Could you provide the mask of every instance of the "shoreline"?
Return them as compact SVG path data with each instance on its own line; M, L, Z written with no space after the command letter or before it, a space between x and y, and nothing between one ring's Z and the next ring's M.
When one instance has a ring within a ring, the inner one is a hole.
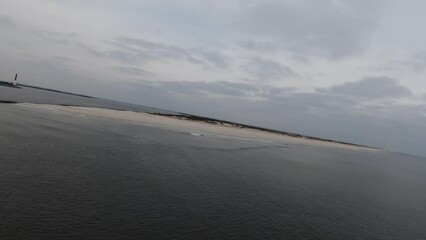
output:
M15 85L14 83L10 82L2 81L0 79L0 86L5 87L7 87L19 89L21 88L17 85L19 84Z
M94 97L86 95L80 94L69 92L47 88L35 86L24 84L17 84L17 86L20 86L30 88L41 90L57 93L69 95L80 97L86 98L93 99Z
M185 132L192 135L201 136L210 134L251 140L276 141L293 144L330 147L354 150L371 151L381 151L381 149L355 144L324 139L296 134L288 133L224 121L184 114L180 115L174 114L150 113L126 111L101 108L44 104L22 103L15 103L16 105L21 106L54 110L75 114L84 115L107 118L118 120L126 121L134 123L166 129Z
M289 132L282 131L260 127L244 124L210 118L187 114L171 114L155 113L151 113L154 115L164 116L178 119L191 121L202 122L211 123L209 124L227 125L242 129L247 129L258 130L264 132L292 137L321 141L346 145L366 148L377 149L377 148L367 146L363 145L340 141L309 136L301 134Z

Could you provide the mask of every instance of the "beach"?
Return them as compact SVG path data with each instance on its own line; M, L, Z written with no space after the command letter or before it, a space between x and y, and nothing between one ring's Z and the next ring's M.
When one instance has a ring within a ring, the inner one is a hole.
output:
M80 114L84 115L108 118L132 122L134 123L158 127L171 130L186 132L197 135L202 135L211 134L257 141L278 141L284 143L317 146L340 148L361 151L380 151L379 149L349 144L344 144L336 142L324 141L316 139L312 139L301 137L294 137L283 134L264 131L260 130L237 127L230 124L226 124L210 123L202 121L196 121L185 119L181 119L171 116L165 116L157 114L138 112L89 107L66 106L47 104L36 104L24 103L18 105L27 107L47 109L75 114Z

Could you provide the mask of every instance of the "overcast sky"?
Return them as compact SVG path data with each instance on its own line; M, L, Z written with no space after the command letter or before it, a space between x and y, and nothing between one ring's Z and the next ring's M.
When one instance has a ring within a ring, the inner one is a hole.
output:
M278 1L238 0L234 1L226 0L207 1L199 0L158 0L154 1L132 0L0 0L0 79L11 80L15 72L19 73L21 82L135 103L268 127L288 131L385 148L402 152L426 156L426 33L424 29L426 0L284 0Z

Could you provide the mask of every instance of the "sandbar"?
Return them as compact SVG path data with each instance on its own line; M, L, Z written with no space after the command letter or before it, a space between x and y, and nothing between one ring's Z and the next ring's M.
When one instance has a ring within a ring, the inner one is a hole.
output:
M237 127L230 124L219 124L180 118L172 116L165 116L149 113L128 111L116 110L101 108L73 106L68 106L44 104L21 103L17 105L29 107L47 109L86 116L90 116L114 119L119 120L176 131L185 132L191 134L201 136L206 135L212 135L235 138L239 138L243 140L262 141L274 141L289 144L307 145L338 148L361 151L380 151L380 149L352 144L336 142L328 140L314 139L303 137L296 137L278 133L265 131L257 129L245 128Z

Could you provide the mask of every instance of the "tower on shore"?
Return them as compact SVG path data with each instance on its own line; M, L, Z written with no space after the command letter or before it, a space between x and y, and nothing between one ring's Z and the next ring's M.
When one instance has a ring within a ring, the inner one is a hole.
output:
M17 84L17 79L18 75L16 72L13 84L15 87Z

